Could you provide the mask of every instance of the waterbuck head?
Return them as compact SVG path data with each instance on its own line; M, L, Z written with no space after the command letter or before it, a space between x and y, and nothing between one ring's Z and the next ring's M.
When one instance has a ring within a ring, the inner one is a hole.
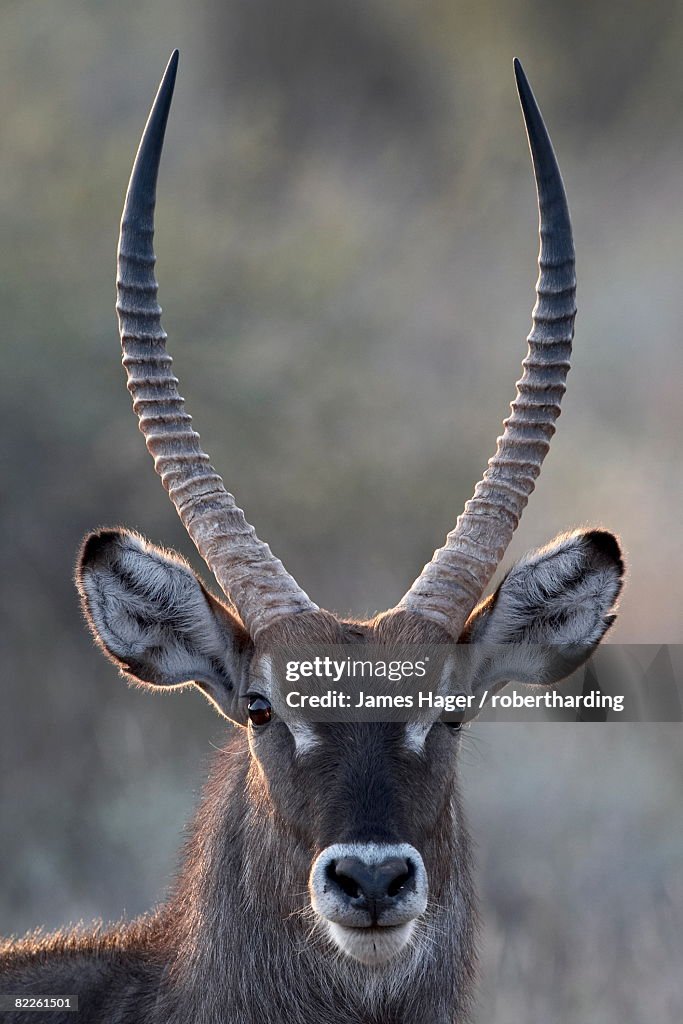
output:
M467 678L442 680L449 688L477 694L511 679L549 684L563 678L588 657L612 623L623 572L618 542L604 530L579 530L562 535L515 565L491 597L481 598L510 541L549 447L569 367L575 310L574 249L564 187L544 123L520 64L515 71L536 180L540 218L540 275L524 371L495 453L453 530L397 606L369 621L345 621L317 607L256 535L201 448L177 387L157 304L153 244L156 179L177 68L175 53L163 78L137 153L124 208L118 254L118 310L123 357L134 409L157 471L191 538L228 599L224 604L207 591L183 558L122 529L98 531L84 540L78 568L78 583L88 621L103 649L127 676L152 688L196 684L248 741L250 793L258 814L287 841L288 865L273 864L269 875L274 892L285 880L307 892L306 909L333 956L339 952L378 970L416 946L439 908L458 898L458 880L466 876L466 837L456 788L458 729L434 715L416 722L311 723L296 709L273 710L278 650L329 645L440 645L494 643L511 655L499 654L494 669L482 664ZM520 661L519 644L534 649L530 664ZM273 893L285 908L288 894Z

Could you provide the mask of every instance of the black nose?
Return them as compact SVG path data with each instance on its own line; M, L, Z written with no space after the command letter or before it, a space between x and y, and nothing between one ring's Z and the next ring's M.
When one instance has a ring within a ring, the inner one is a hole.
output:
M414 882L415 870L410 861L397 857L388 858L380 862L368 863L356 857L344 857L330 862L327 869L327 881L343 893L351 906L369 913L373 923L378 921L382 912L394 906L409 892L414 891Z

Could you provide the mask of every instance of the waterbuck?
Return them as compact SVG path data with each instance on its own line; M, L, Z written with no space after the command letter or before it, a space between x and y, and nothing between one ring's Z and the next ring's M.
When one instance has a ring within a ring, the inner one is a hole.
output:
M420 722L310 722L296 709L278 714L273 708L277 650L318 645L448 645L492 642L511 654L467 677L446 680L450 689L477 695L513 679L553 684L586 660L613 622L624 569L616 537L598 528L565 533L515 564L491 597L481 598L513 535L549 447L568 373L575 312L574 249L565 191L547 131L522 68L515 61L515 74L533 162L540 216L540 270L528 355L496 452L455 527L396 607L368 621L347 621L317 607L256 535L201 448L179 393L157 305L153 242L157 173L177 69L177 52L167 67L143 134L126 197L118 251L117 306L128 388L155 468L196 546L228 599L223 603L208 591L183 558L123 529L100 530L84 539L76 576L88 625L104 651L128 679L155 689L195 684L234 726L215 762L174 885L165 903L152 914L109 930L73 931L6 942L1 953L1 991L20 994L79 994L81 1022L163 1024L452 1024L466 1019L475 973L476 908L469 844L458 788L459 729L434 713ZM535 661L530 671L519 663L519 645L533 645ZM69 1021L69 1014L54 1010L43 1019ZM41 1015L18 1013L10 1019L36 1021Z

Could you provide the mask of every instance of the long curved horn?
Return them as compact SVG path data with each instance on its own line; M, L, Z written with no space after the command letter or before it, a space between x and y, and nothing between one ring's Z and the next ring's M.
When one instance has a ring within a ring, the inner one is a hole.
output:
M127 384L146 444L164 485L189 534L220 585L235 606L252 637L274 621L292 613L318 610L264 543L260 542L201 448L199 435L192 429L165 344L166 335L162 327L154 274L155 258L153 247L156 184L166 125L176 78L178 51L173 52L147 121L132 171L122 217L118 250L117 309Z
M503 556L534 486L554 431L569 365L575 314L575 262L570 217L562 179L543 119L520 63L515 59L514 70L534 168L538 198L540 242L539 271L528 351L509 418L504 421L504 431L497 441L497 450L455 526L395 610L411 610L440 623L457 637Z

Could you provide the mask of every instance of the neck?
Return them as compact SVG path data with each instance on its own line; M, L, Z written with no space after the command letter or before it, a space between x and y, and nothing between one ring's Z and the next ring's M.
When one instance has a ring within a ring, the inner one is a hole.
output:
M450 832L445 848L442 837L433 837L442 849L449 849L449 866L442 879L435 878L429 907L412 947L386 966L368 967L343 956L333 947L311 910L307 887L313 852L285 828L272 809L261 777L241 734L217 759L185 851L185 860L166 911L172 961L162 1002L165 1019L175 1024L191 1020L196 1024L318 1024L322 1021L342 1020L347 1024L448 1024L463 1020L472 986L475 911L471 892L467 839L456 794L442 827Z

